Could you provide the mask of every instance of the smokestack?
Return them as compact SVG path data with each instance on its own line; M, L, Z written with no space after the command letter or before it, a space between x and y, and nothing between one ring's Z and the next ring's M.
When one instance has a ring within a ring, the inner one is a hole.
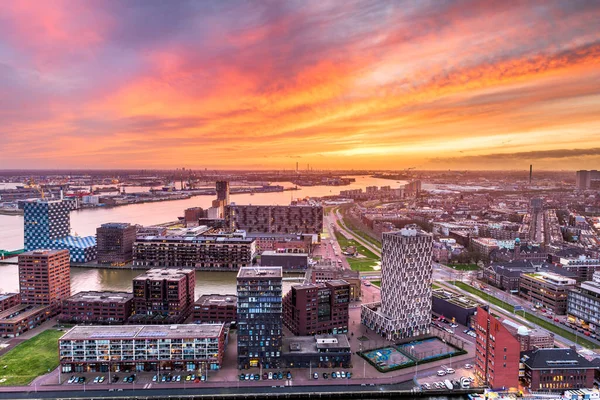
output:
M298 172L298 162L296 162L296 172Z
M529 184L533 183L532 182L532 164L530 164L530 169L529 180Z

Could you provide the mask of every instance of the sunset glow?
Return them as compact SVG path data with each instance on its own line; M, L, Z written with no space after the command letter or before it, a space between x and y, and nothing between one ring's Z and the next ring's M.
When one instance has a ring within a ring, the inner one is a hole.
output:
M600 2L572 1L508 2L453 1L238 1L48 1L10 1L0 5L0 168L134 168L293 169L297 162L318 169L401 169L412 167L419 169L528 169L531 163L539 169L597 169L600 165Z

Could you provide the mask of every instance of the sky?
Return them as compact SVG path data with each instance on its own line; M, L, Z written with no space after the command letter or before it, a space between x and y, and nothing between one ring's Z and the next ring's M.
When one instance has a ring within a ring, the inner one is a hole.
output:
M207 1L22 0L0 3L0 169L27 168L137 168L292 169L309 165L313 169L529 169L574 170L600 168L600 1L481 1L287 0Z

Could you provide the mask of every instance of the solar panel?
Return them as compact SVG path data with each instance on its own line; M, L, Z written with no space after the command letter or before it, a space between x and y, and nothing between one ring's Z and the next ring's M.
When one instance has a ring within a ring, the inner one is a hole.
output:
M114 338L131 337L133 333L127 332L111 332L113 333L105 332L97 332L99 333L94 333L89 337L92 338Z
M163 331L151 331L147 332L144 332L142 336L153 337L164 337L168 335L168 333Z

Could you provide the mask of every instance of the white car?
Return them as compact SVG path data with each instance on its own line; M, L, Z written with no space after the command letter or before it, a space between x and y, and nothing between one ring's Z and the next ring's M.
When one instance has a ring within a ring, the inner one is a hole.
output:
M440 371L437 371L437 375L440 376L444 376L446 375L446 371L442 370L438 370Z
M464 368L467 369L472 369L473 367L473 365L471 364L465 364Z
M447 374L454 374L455 372L456 371L452 368L446 368L445 371Z

